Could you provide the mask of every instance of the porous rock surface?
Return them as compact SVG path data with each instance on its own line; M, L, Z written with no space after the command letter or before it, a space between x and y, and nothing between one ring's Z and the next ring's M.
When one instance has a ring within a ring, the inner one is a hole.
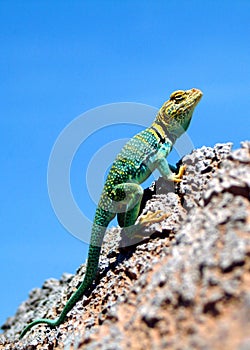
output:
M182 163L186 165L186 171L182 182L174 186L161 178L145 191L142 215L159 210L169 214L163 221L146 226L142 233L144 240L137 239L129 241L119 228L113 228L107 233L103 247L98 278L89 292L73 308L64 324L52 330L44 325L35 326L20 342L18 338L20 332L27 323L39 317L54 318L59 315L68 298L75 290L83 278L85 271L85 265L81 266L75 275L64 274L60 280L48 279L41 288L31 291L28 299L20 305L15 316L9 318L2 327L4 332L0 337L0 349L12 350L55 349L139 349L230 349L245 350L250 349L250 175L250 142L243 142L240 149L231 151L232 144L216 144L214 148L203 147L182 158ZM120 242L120 232L123 238Z

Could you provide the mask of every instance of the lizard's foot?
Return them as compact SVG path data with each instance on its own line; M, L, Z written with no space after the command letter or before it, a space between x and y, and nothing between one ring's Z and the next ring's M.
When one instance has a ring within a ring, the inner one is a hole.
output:
M155 223L163 221L166 218L170 216L170 214L165 213L164 214L162 210L158 210L155 212L149 212L141 217L139 220L139 224L142 226L147 226L151 224L151 223ZM160 216L158 215L161 214Z
M186 165L181 165L183 166L180 166L178 174L175 174L173 178L173 181L178 183L182 181L183 174L184 174L186 169Z
M146 237L139 231L142 229L142 228L148 226L153 223L157 223L162 221L171 215L168 213L163 213L163 211L162 210L158 210L155 212L147 212L147 214L143 215L139 218L139 223L137 224L138 228L138 231L133 234L133 237L137 239L142 239Z
M131 245L131 241L135 241L138 242L144 239L147 236L141 232L144 227L149 225L153 223L161 222L162 221L166 218L170 216L170 214L165 213L164 214L162 210L158 210L155 212L150 212L150 211L146 214L141 216L138 223L134 225L127 227L123 227L124 233L124 237L125 237L130 240L129 245ZM123 239L125 242L127 245L126 239Z

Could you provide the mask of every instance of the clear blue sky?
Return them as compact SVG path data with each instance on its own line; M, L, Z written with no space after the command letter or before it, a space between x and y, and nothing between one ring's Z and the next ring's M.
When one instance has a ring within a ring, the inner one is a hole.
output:
M88 246L68 234L58 221L52 209L48 196L46 175L49 156L55 140L64 127L77 116L91 108L109 103L122 101L137 102L159 107L173 90L199 87L205 94L197 110L188 133L196 147L231 141L238 147L241 140L249 139L250 65L250 29L249 22L250 0L204 1L197 0L139 1L58 1L13 1L1 0L0 5L0 94L1 115L0 122L1 200L0 204L1 250L0 323L13 314L20 302L26 299L30 290L41 285L46 278L52 277L59 278L64 271L74 273L78 266L85 261ZM87 164L82 152L82 170ZM79 179L84 178L83 171L79 170ZM79 181L78 192L83 191Z

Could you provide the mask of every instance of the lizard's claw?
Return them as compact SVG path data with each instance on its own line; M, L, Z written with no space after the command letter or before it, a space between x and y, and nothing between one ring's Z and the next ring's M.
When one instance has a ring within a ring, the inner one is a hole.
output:
M162 210L158 210L155 212L148 212L147 214L143 215L139 218L139 224L143 226L147 226L151 224L151 223L155 223L163 221L166 218L170 216L171 215L167 213L163 213L163 211ZM160 216L158 215L161 214Z
M182 180L183 174L184 174L186 169L186 165L181 165L183 166L180 166L178 174L175 174L173 178L173 181L177 183L181 182Z

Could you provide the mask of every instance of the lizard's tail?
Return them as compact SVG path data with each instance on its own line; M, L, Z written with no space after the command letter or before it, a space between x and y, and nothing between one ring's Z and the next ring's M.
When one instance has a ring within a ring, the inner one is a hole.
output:
M115 215L106 211L106 212L99 208L97 208L95 219L92 229L91 240L88 254L88 258L86 272L83 281L75 292L70 298L64 307L58 319L53 320L47 319L39 319L35 320L27 325L21 333L19 340L34 326L42 323L47 325L52 328L57 326L63 323L68 313L81 298L92 284L96 276L98 268L99 259L101 248L102 243L106 228L111 220Z
M57 326L59 324L57 323L59 319L57 320L42 319L38 319L28 324L21 333L21 334L19 338L20 339L22 339L27 332L34 326L38 324L44 323L49 325L52 328Z
M23 338L26 333L34 326L38 324L46 324L50 327L53 328L63 323L65 319L68 312L73 308L77 301L79 301L86 291L91 285L97 273L100 251L101 247L97 246L90 245L89 252L89 256L88 260L87 267L84 279L78 288L75 292L70 298L66 304L60 315L58 319L53 320L47 319L39 319L35 320L27 325L21 333L19 339Z
M50 327L53 328L59 325L64 322L65 319L67 314L73 307L79 299L80 299L91 284L93 280L89 281L88 276L86 276L76 291L70 298L66 304L60 315L58 319L53 320L47 319L39 319L35 320L27 325L21 333L19 339L23 338L26 333L34 326L38 324L46 324Z
M67 314L73 307L76 303L83 295L86 290L87 290L91 283L88 283L85 278L79 287L76 291L70 298L66 304L60 315L58 319L53 320L47 319L39 319L35 320L27 325L21 333L19 339L23 338L26 333L34 326L38 324L46 324L50 327L53 328L59 325L64 322L65 319Z

